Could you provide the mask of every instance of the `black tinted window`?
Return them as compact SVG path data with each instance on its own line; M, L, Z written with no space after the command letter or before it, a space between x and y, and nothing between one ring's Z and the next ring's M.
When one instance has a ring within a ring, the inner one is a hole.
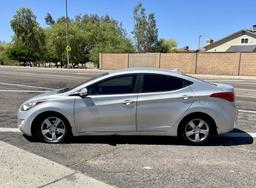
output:
M161 75L153 74L146 74L144 75L143 84L143 92L155 92L166 91L170 91L180 89L187 86L191 84L192 83L188 81L183 79L170 76Z
M87 88L90 95L110 94L120 94L133 93L135 82L136 76L134 75L129 75L125 76L121 76L108 79L90 86Z

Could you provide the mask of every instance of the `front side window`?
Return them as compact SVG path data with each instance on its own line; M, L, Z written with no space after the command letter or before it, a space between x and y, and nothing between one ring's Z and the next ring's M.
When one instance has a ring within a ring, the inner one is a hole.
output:
M117 94L126 94L133 93L134 91L135 82L136 78L136 75L128 75L124 76L119 76L102 81L99 82L90 86L87 87L89 95L98 95Z
M145 92L160 92L177 90L192 84L192 82L179 78L171 76L154 74L145 74L143 78L143 87L142 91Z

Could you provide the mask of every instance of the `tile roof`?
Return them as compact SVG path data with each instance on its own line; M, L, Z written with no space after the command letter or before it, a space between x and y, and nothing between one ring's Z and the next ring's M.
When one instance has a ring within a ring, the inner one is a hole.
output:
M227 49L227 52L255 52L256 50L256 45L234 45L230 47Z

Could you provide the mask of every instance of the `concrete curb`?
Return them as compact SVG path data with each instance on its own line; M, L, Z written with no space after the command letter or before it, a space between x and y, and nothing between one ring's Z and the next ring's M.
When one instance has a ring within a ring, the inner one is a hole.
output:
M79 187L102 188L109 188L114 187L92 178L85 175L79 172L75 171L57 163L42 157L26 151L1 141L0 142L0 164L1 168L0 179L0 188L19 187L61 187L65 188L74 187Z

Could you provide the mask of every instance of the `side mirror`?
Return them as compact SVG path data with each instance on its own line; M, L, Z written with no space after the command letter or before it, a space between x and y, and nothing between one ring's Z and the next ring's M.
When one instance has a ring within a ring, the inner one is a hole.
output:
M88 95L88 91L87 88L84 88L79 91L79 96L82 97L86 97Z

